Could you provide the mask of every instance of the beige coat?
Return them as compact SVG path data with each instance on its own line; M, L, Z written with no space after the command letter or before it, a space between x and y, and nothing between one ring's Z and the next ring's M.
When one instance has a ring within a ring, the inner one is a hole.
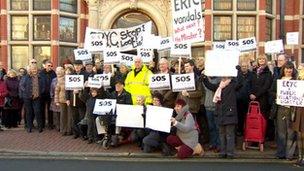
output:
M55 90L55 94L54 101L56 103L66 103L65 90L65 77L59 77L58 80Z
M304 108L302 107L297 107L295 116L295 120L292 125L293 126L293 130L295 131L304 133Z

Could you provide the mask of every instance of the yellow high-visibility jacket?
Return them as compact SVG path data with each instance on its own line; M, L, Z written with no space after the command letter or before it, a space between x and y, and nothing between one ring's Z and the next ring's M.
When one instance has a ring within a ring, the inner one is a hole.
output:
M152 73L145 65L143 65L142 69L135 77L135 73L134 69L128 73L128 74L125 81L125 90L127 90L132 96L133 105L134 104L136 104L136 100L137 96L141 96L139 95L145 96L146 100L145 99L145 104L151 104L152 102L151 89L150 91L149 84L149 80Z

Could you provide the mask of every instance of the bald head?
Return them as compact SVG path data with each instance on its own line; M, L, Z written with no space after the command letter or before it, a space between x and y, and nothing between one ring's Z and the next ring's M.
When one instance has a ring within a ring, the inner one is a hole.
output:
M137 56L138 57L135 57L134 61L135 69L138 70L142 68L142 61L141 57Z

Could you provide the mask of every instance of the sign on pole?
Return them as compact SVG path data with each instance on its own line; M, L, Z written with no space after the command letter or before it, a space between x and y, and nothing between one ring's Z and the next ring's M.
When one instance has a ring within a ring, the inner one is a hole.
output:
M170 82L170 75L168 74L153 74L155 75L151 75L149 85L150 89L155 90L169 90L171 89Z
M281 39L279 40L269 41L265 43L265 53L270 54L283 53L284 51L283 41Z
M288 32L286 35L286 44L289 45L298 45L299 43L299 32Z
M171 75L172 89L173 92L180 92L184 90L186 90L191 91L196 90L194 75L194 73L188 73L190 74L185 74Z
M84 76L82 75L66 75L65 78L65 89L68 90L80 90L84 88Z
M277 104L285 106L293 106L304 107L304 81L302 80L277 80Z
M173 37L173 41L176 43L191 43L204 41L204 22L202 14L202 7L201 0L171 0L172 8Z
M218 77L225 76L229 77L231 76L236 77L238 72L236 68L239 62L239 58L240 52L235 50L211 50L206 52L205 69L205 75L210 76L220 76Z

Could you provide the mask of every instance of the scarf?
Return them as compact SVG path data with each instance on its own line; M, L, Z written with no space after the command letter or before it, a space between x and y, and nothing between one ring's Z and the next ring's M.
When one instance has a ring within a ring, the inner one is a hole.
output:
M263 71L265 68L265 66L259 66L261 67L257 68L257 74L260 75Z
M213 98L213 102L216 103L219 101L221 101L221 95L222 89L224 89L231 81L231 79L225 79L227 80L222 80L219 85L219 86L216 91Z
M32 98L35 99L39 97L39 89L38 76L33 76L31 77L32 81Z

